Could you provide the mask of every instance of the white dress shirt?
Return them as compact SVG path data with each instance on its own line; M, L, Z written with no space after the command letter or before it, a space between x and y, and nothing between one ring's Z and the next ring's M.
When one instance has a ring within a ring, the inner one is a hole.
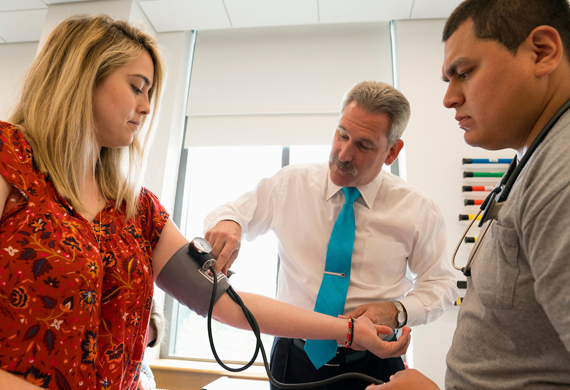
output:
M367 185L357 187L362 195L354 202L355 224L355 240L352 258L350 282L344 309L345 314L364 303L400 300L406 309L409 326L424 324L437 318L453 304L458 294L456 283L446 253L446 235L443 217L436 204L417 189L395 175L382 171L376 179ZM260 181L255 189L211 212L205 219L205 230L209 230L221 220L233 220L241 225L243 234L249 242L271 229L279 240L278 250L281 261L279 273L277 299L313 311L324 272L328 242L336 219L345 201L341 188L331 182L327 163L286 166L273 176Z

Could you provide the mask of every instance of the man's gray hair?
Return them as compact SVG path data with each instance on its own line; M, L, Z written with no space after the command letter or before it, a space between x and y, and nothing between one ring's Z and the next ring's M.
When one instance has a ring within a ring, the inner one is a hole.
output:
M405 129L410 118L410 106L408 101L402 93L392 86L383 82L373 81L364 81L355 85L345 93L341 106L341 114L343 113L347 105L353 101L355 101L358 107L372 114L385 113L389 116L391 126L388 137L388 147L392 146L396 140L400 139Z

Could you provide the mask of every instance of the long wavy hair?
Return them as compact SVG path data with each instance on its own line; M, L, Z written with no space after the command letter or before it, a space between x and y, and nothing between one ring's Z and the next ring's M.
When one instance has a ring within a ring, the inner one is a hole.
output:
M126 21L116 21L105 15L98 16L78 15L66 19L54 29L28 71L20 101L9 121L21 131L32 148L35 164L40 171L48 175L58 192L75 208L81 212L86 209L80 194L88 174L92 172L105 199L115 199L117 210L126 205L125 219L130 219L136 215L145 167L146 155L155 121L154 113L158 112L164 74L164 64L155 39L147 33ZM121 148L99 148L93 108L94 88L116 69L132 61L145 51L150 54L154 67L154 79L149 95L152 114L142 118L140 130L135 135L131 145Z

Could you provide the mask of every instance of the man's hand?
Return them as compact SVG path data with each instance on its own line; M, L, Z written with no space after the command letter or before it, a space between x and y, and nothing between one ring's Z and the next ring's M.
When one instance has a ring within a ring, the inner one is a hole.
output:
M240 249L242 230L240 225L234 221L224 220L219 222L211 229L205 233L205 238L212 246L212 254L216 259L216 263L215 268L216 272L222 271L225 275L237 257Z
M398 323L397 318L398 311L392 302L383 302L381 303L375 303L365 304L358 307L345 315L347 317L352 317L357 318L364 315L364 316L369 318L374 324L387 326L393 329L397 327Z
M418 371L413 369L409 369L407 370L400 371L390 377L390 382L382 385L372 385L367 387L366 390L396 390L400 389L405 390L439 390L437 385Z

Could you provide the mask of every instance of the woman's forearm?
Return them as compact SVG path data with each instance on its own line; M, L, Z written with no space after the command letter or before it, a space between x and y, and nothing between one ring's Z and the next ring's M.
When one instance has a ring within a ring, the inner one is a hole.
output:
M41 390L41 388L34 385L6 371L0 369L0 389L8 389L29 390Z
M240 292L240 296L248 308L255 316L262 333L278 336L293 338L345 340L348 332L347 321L300 308L286 303L255 294ZM242 310L228 295L224 293L214 307L213 316L217 321L242 329L250 329Z
M263 333L291 338L335 340L341 343L347 340L348 330L348 320L325 315L262 296L248 293L241 293L240 295L245 304L254 315ZM404 327L398 340L394 342L385 342L377 334L391 334L392 330L388 327L374 324L366 316L361 316L355 322L352 348L358 349L367 349L377 356L383 358L398 357L405 353L409 345L411 328ZM241 308L226 294L222 295L215 305L213 316L216 320L241 329L250 329Z

